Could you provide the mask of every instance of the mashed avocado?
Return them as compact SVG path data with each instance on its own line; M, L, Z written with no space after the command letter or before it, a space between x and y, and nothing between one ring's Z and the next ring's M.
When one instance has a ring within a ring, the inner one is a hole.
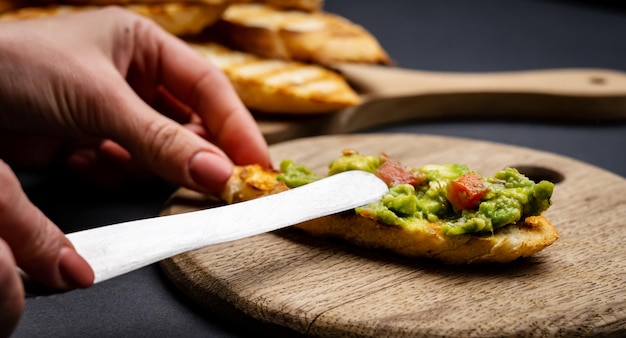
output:
M389 192L378 201L355 209L360 215L371 218L386 224L408 227L419 227L428 222L440 224L442 234L450 236L466 234L475 234L479 235L493 233L496 229L523 219L528 216L539 215L550 207L554 184L547 181L536 183L526 177L513 168L507 168L497 172L491 177L480 176L463 164L441 164L439 165L427 165L420 168L406 168L402 169L422 178L415 184L390 184ZM361 155L355 152L349 152L330 163L328 175L350 170L364 170L384 177L379 171L387 158ZM309 183L320 178L310 170L289 160L284 160L280 167L282 174L277 178L290 187L294 187ZM473 176L473 182L478 182L478 188L463 182L468 175ZM463 202L470 198L470 203L459 204L454 197L462 197Z
M321 177L317 176L309 169L302 165L296 165L293 161L289 160L283 160L280 165L280 169L281 173L277 179L284 182L289 188L293 188L310 183L317 180L321 179Z
M380 166L382 162L380 158L376 156L371 156L361 155L354 152L350 152L341 157L337 158L329 164L329 168L328 175L331 175L346 171L353 170L361 170L369 172L374 173L379 166Z

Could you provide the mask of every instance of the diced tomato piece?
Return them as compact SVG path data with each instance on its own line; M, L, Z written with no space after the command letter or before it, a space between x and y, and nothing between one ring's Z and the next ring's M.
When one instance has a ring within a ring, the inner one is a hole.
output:
M479 205L482 198L488 193L488 187L487 185L480 176L474 173L469 173L461 176L449 183L447 187L447 198L456 210L465 210L473 208Z
M383 155L384 162L379 166L375 174L381 179L389 185L393 186L401 184L410 184L415 186L424 182L425 178L407 169L398 161L390 158Z

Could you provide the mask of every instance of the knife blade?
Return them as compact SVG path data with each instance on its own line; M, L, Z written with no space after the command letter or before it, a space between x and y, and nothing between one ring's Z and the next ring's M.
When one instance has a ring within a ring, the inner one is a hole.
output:
M231 241L279 229L312 219L340 212L361 206L377 200L388 191L387 185L373 174L362 171L348 171L325 178L315 182L279 193L240 203L198 211L131 221L70 233L66 235L77 251L91 266L95 274L95 283L101 282L181 253L214 244Z

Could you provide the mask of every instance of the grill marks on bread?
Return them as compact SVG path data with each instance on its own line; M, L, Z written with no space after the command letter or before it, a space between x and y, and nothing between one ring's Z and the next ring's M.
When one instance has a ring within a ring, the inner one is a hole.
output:
M256 111L278 113L324 113L339 110L357 104L360 100L357 94L342 76L320 65L308 64L300 62L264 58L248 53L232 50L216 43L210 42L206 43L190 42L190 45L224 72L228 77L246 106Z
M317 63L350 62L390 64L389 58L375 37L364 28L340 16L321 11L309 13L301 11L289 10L281 10L261 4L233 4L226 9L215 27L228 46L264 57Z
M228 4L213 4L201 2L182 3L144 3L146 4L135 3L122 5L122 7L145 17L155 22L168 32L174 35L181 36L193 35L199 33L219 19L222 13L226 8ZM95 5L52 5L43 7L28 7L7 11L0 16L0 21L9 21L41 18L73 13L88 10L94 10L102 7Z

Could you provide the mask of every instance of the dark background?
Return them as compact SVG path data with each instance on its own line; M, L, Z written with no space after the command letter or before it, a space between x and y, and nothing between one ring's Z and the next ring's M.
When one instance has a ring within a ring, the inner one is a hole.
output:
M405 68L446 72L483 72L572 67L592 67L626 71L626 13L619 1L513 1L491 0L457 1L327 0L325 8L361 24L374 34L398 65ZM13 337L143 337L232 337L249 335L263 329L252 322L230 322L197 306L178 292L156 266L150 266L89 288L57 295L27 299L26 311ZM472 119L418 122L372 130L367 132L404 132L471 137L541 149L576 158L626 176L624 149L626 142L626 125L622 123L572 123L568 121L500 121ZM47 172L18 172L24 188L32 199L57 224L67 231L157 215L167 198L176 188L163 182L133 185L120 191L103 190L85 184L64 172L52 170Z

